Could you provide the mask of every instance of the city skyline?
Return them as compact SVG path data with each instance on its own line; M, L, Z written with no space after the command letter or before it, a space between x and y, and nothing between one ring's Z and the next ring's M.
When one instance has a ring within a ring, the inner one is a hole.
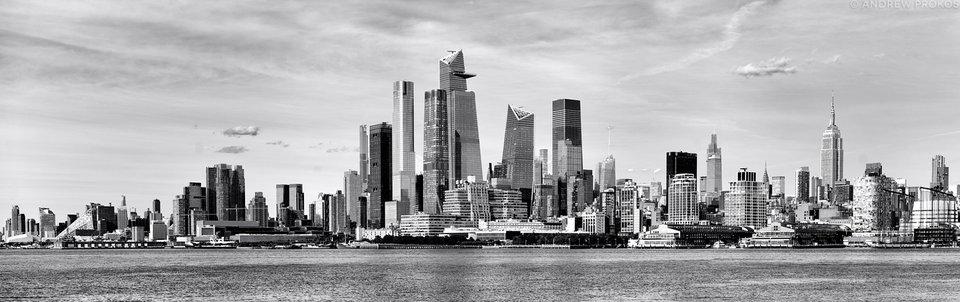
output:
M17 204L33 215L35 206L49 207L56 215L78 212L89 202L118 204L126 194L129 208L148 209L153 199L160 199L169 215L171 202L186 183L204 181L200 168L220 163L244 166L247 192L270 192L277 183L302 183L309 203L318 192L333 193L342 189L343 171L357 168L356 125L391 121L391 84L395 78L414 81L416 170L422 173L422 92L437 88L436 61L446 49L464 49L470 59L468 70L481 75L470 80L476 99L483 166L501 157L504 107L513 103L543 117L550 116L550 103L557 98L581 100L584 165L592 166L606 156L606 126L615 125L610 153L617 158L617 177L661 181L664 152L679 151L698 153L699 175L705 175L705 149L712 133L716 133L725 152L723 174L729 180L741 166L757 172L764 161L769 162L771 175L788 175L786 187L796 188L793 175L800 166L811 166L811 175L820 175L817 144L827 120L831 90L836 92L838 124L843 128L846 178L852 180L867 162L882 162L888 175L922 187L930 183L930 157L942 153L948 167L957 157L960 122L956 118L958 63L949 55L960 50L955 41L937 41L938 37L959 32L955 12L934 11L903 12L851 9L846 4L749 2L738 5L712 3L697 7L659 3L612 15L624 24L600 24L577 18L571 22L621 39L602 40L570 41L584 32L549 21L550 14L614 13L624 8L619 4L582 7L567 5L563 11L538 10L520 3L521 20L537 23L528 33L491 37L464 29L462 37L430 37L437 28L459 22L383 3L363 17L346 18L342 25L357 24L366 33L386 39L375 48L359 46L354 58L338 47L358 46L354 41L334 48L339 63L308 59L330 53L304 41L313 34L325 41L350 41L320 26L320 17L297 13L302 3L281 5L270 12L290 17L291 23L245 21L244 15L265 15L269 12L236 8L212 21L244 21L235 29L212 26L196 17L181 27L170 18L171 6L129 10L122 3L106 4L97 13L126 26L109 26L69 16L96 14L85 6L18 2L0 9L0 54L35 65L0 64L1 77L0 150L0 208L8 209ZM804 30L825 32L815 40L796 34L770 35L774 23L804 17ZM856 34L890 29L881 16L896 13L899 23L924 25L886 36ZM550 120L542 117L535 125L536 149L550 148ZM454 8L457 17L486 16L502 12L495 5ZM161 56L132 42L142 39L146 45L164 45L187 62ZM213 37L252 34L250 39L215 40L210 44L197 43L190 35ZM675 25L700 34L692 41L662 29ZM23 15L45 13L51 26L40 26ZM255 63L261 56L286 57L308 68L277 60ZM242 41L244 50L207 63L201 61L227 53ZM203 15L223 8L207 4L195 13ZM617 54L632 55L638 63L625 63ZM920 30L928 26L945 30L934 34ZM569 37L549 36L549 32L560 29ZM281 34L268 39L262 27ZM652 18L632 20L629 12ZM418 38L409 48L400 40ZM384 23L376 23L372 16L386 16ZM102 66L85 63L89 59L105 62ZM826 7L823 17L808 18ZM489 27L505 19L481 22ZM293 34L305 26L308 36Z

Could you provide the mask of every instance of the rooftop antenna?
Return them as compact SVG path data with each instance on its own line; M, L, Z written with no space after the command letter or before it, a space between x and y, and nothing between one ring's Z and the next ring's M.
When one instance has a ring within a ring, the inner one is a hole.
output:
M612 138L612 131L614 128L614 126L610 125L609 124L606 128L608 133L608 140L607 151L608 155L613 155L611 154Z

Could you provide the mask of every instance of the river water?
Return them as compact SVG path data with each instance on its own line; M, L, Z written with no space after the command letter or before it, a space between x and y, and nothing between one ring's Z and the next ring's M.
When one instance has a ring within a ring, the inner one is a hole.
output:
M573 250L501 249L469 250L167 250L0 250L0 300L188 300L213 301L312 300L644 300L677 301L698 300L798 300L802 301L839 300L960 300L960 250L933 249L915 250L828 249L810 250L636 250L629 249Z

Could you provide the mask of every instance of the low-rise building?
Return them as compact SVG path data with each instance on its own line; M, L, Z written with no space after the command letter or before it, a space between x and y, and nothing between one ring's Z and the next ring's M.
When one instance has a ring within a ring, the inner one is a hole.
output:
M778 223L772 223L766 227L756 230L752 237L741 239L741 247L760 248L788 248L793 246L793 239L795 232L793 229L782 226Z
M402 215L399 230L401 235L418 236L435 236L443 233L444 228L452 226L461 227L477 227L477 221L469 220L469 217L458 216L442 214L436 214L419 213L410 215Z

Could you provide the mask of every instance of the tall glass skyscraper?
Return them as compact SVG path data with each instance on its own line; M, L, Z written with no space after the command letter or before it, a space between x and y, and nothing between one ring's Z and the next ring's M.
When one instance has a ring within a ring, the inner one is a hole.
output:
M534 114L525 110L521 107L516 107L508 105L507 112L502 158L502 164L506 166L506 177L509 181L512 188L520 190L523 202L529 205L531 198L531 189L533 184L534 136Z
M598 165L597 171L599 172L598 183L602 192L605 189L615 187L616 185L616 163L615 158L611 155L609 155L601 161Z
M369 128L369 138L370 172L368 184L368 191L370 195L368 206L369 211L368 218L369 222L367 225L371 228L383 228L384 219L384 202L389 201L392 197L392 150L391 146L392 140L392 126L385 122L380 124L372 125Z
M719 193L722 189L722 166L721 149L717 143L717 134L711 134L711 140L707 150L707 164L706 187L706 192Z
M349 221L357 222L357 225L362 225L360 221L360 198L362 194L362 185L360 177L357 171L352 170L344 171L343 183L346 212L347 217Z
M820 155L821 173L821 178L824 184L832 187L841 180L843 179L843 143L840 131L836 124L834 101L832 98L831 103L831 112L830 123L827 128L823 133Z
M463 50L451 51L452 52L439 61L440 89L447 92L447 98L449 154L449 183L454 183L458 180L466 180L470 175L478 179L483 179L483 165L481 159L475 96L474 91L468 91L466 80L476 75L465 72Z
M418 211L417 204L414 134L414 83L409 81L398 81L394 82L393 101L392 174L392 200L400 201L400 204L409 205L411 208L400 211L406 213L414 213Z
M796 198L798 203L805 203L810 201L810 176L809 167L805 166L796 171L797 189L797 194Z
M360 125L359 128L359 168L358 172L360 177L361 183L361 191L367 191L367 186L369 174L369 138L366 125Z
M583 169L582 158L582 133L581 120L580 101L571 99L558 99L553 101L552 106L553 111L552 120L552 149L553 155L552 162L552 174L556 177L563 179L568 174L575 174ZM566 148L564 154L560 152L562 148Z
M439 89L425 91L424 102L424 132L423 163L423 212L429 214L440 214L444 199L444 193L449 187L449 147L447 94L445 90Z
M243 221L247 218L245 214L246 208L244 171L241 165L232 166L222 163L212 167L207 167L207 205L204 210L210 220L237 221Z

